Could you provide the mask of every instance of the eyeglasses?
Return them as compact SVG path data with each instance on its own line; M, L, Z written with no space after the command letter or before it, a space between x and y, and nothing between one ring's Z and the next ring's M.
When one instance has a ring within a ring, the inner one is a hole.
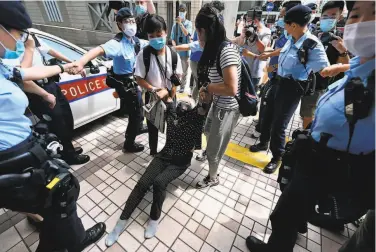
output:
M135 19L126 19L128 20L123 20L123 23L128 24L135 24L136 23Z

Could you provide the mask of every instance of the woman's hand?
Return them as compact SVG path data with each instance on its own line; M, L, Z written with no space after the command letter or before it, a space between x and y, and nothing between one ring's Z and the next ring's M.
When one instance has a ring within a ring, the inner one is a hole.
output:
M49 93L47 93L44 97L43 95L43 100L47 102L48 103L50 108L53 109L55 107L56 103L56 97L53 95Z
M263 53L258 56L255 57L258 58L260 60L266 60L270 57L271 57L270 53L266 52Z
M343 72L343 65L341 64L335 64L330 66L329 66L323 69L320 73L321 76L325 78L326 77L333 77Z

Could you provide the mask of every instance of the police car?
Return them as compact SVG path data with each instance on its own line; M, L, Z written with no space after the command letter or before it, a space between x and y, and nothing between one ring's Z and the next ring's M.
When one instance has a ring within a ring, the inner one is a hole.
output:
M108 87L106 83L107 68L111 67L113 61L102 57L98 57L88 63L85 67L86 77L82 77L81 75L70 75L66 73L60 74L61 79L59 83L57 83L66 97L70 104L74 119L74 128L77 128L99 118L120 109L120 100L115 98L114 92L115 90ZM35 36L36 39L41 41L53 49L61 53L73 61L78 60L88 51L80 47L56 36L32 28L28 31ZM46 55L46 61L52 59L52 56Z

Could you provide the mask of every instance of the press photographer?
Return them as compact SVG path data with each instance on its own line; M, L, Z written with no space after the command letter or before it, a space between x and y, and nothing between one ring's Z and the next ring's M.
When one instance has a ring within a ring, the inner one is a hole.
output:
M270 44L271 40L271 33L270 29L265 26L261 20L262 16L262 11L260 7L256 7L248 11L245 22L246 24L240 37L238 37L232 40L232 42L242 47L243 56L246 56L246 60L250 68L251 72L251 76L253 85L258 85L264 73L264 69L266 66L267 62L259 60L256 56L264 52L265 48Z

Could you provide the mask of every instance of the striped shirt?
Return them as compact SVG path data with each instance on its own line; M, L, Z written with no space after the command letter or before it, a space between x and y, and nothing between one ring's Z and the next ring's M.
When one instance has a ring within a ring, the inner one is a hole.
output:
M239 96L240 92L241 76L241 60L237 46L233 44L229 44L224 47L221 53L220 58L220 66L222 70L227 67L234 65L238 66L237 67L238 81L238 90L237 95ZM238 108L238 103L234 96L226 96L214 95L213 99L213 103L219 108L226 109L234 109ZM216 66L216 62L209 70L209 78L212 84L221 83L224 82L223 78L219 75Z

